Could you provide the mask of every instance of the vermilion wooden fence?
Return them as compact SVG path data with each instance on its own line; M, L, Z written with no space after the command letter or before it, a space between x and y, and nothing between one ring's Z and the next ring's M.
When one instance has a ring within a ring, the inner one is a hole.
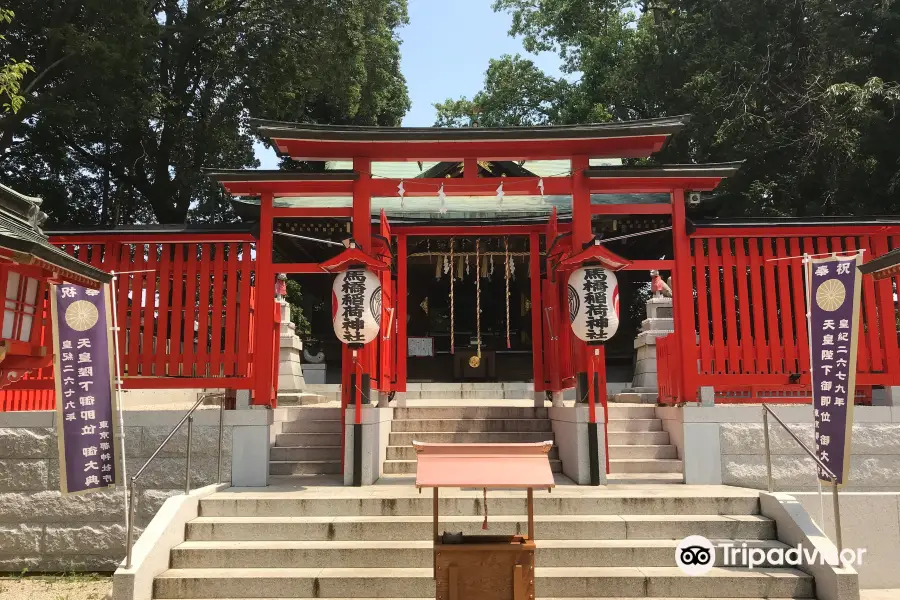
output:
M255 245L250 237L237 240L206 234L203 241L129 242L113 235L80 239L75 236L51 240L71 255L102 269L119 273L116 283L116 306L119 329L120 366L125 388L200 388L209 387L248 389L252 387L255 280ZM54 404L52 368L45 368L0 392L0 411L53 409ZM45 302L42 334L49 346L50 323L48 307Z
M699 229L691 238L691 270L692 290L674 290L676 302L689 302L693 307L696 341L696 371L687 358L680 356L676 339L680 331L657 342L660 399L669 403L681 400L683 387L688 387L687 397L700 386L713 386L719 401L757 401L762 398L793 402L809 401L809 350L802 259L793 257L865 249L864 261L900 246L900 227L815 228ZM895 290L900 287L900 278L878 281L863 276L857 386L863 399L870 398L872 385L900 385L900 346L898 342L898 307ZM683 375L691 382L683 386Z

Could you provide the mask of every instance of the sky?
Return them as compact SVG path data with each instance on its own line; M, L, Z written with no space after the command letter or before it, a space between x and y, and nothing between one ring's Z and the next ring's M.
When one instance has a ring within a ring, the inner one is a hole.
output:
M504 54L521 54L528 57L547 73L553 76L560 76L558 57L552 53L530 55L524 50L521 39L512 38L507 33L511 24L511 16L506 12L496 13L490 8L494 0L408 0L409 24L399 30L401 40L401 70L407 81L412 106L403 120L403 126L432 126L435 120L435 111L432 105L450 98L471 97L482 88L484 77L490 58L498 58ZM278 168L278 163L274 152L257 143L256 153L262 164L260 168Z

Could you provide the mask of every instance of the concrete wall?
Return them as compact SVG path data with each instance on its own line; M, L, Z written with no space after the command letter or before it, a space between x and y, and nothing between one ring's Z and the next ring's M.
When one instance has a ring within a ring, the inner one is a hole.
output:
M579 485L590 485L590 460L588 434L589 407L585 404L572 407L552 407L547 410L554 435L555 444L558 449L563 473ZM604 413L602 407L596 407L598 426L598 455L597 460L600 467L600 485L606 485L606 469Z
M124 556L124 489L65 497L58 492L59 470L54 411L0 413L0 571L113 571ZM147 469L140 479L136 522L138 535L167 498L183 492L185 480L186 425ZM183 415L182 411L126 411L124 430L128 477L142 466ZM193 428L192 487L198 487L216 482L219 409L211 408L197 410ZM271 411L227 411L223 447L223 480L230 480L232 473L232 439L235 428L260 427L271 420ZM238 470L246 470L241 459L237 461Z
M362 436L363 436L361 472L361 485L373 485L384 473L384 465L393 416L393 408L364 406L361 411ZM346 408L345 419L344 485L353 485L354 475L354 448L357 441L354 435L355 413L355 407Z
M681 439L673 435L673 443L680 444L679 453L685 462L685 482L689 484L724 484L762 489L767 486L762 407L754 405L719 405L711 407L689 406L681 408L658 408L657 412L668 431L677 430L680 421ZM900 491L900 406L855 407L852 443L851 473L846 490L851 491ZM779 424L771 418L770 425L773 477L776 490L790 492L816 490L814 463ZM783 405L775 408L776 414L810 447L814 446L812 407Z
M842 492L840 496L843 546L852 549L863 548L867 550L860 565L854 567L859 575L860 587L864 589L900 589L900 571L897 567L900 554L900 493ZM816 523L821 523L822 507L824 503L824 530L830 538L834 540L834 515L831 495L826 493L821 504L818 493L792 493Z

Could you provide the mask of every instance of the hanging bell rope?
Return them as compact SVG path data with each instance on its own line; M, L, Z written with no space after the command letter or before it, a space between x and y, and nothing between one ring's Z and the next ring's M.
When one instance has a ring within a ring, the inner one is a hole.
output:
M488 530L488 508L487 501L486 488L483 488L483 504L484 520L482 526L482 530Z
M480 290L480 262L479 258L480 244L480 240L476 239L475 245L476 251L475 255L476 271L476 319L477 353L469 359L469 367L476 368L480 366L481 358L481 320L480 299L481 295Z
M450 352L453 356L455 349L455 296L454 292L455 284L453 269L453 258L455 241L453 237L450 240L450 321Z
M477 355L480 365L481 353L481 345L482 341L481 336L481 310L480 306L481 302L481 293L480 278L477 279L476 292L476 313ZM476 256L478 251L480 240L476 240Z
M510 334L510 267L509 244L508 237L504 237L505 257L505 290L506 302L505 306L506 328L506 341L507 349L511 349Z

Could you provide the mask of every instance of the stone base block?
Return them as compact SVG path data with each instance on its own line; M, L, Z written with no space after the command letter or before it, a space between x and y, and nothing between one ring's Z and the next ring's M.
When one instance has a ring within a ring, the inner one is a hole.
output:
M304 379L307 384L325 384L326 380L326 364L320 364L302 363L301 367Z
M633 383L633 387L642 387L657 388L658 384L657 374L655 371L650 373L636 374Z
M373 485L384 473L383 466L387 456L387 448L393 414L393 408L378 408L367 406L362 408L361 415L362 447L360 464L356 464L354 457L354 444L358 443L354 436L355 426L355 411L353 407L348 408L345 417L345 424L344 485L349 486L354 485L354 469L360 469L360 486Z
M659 331L674 332L674 319L670 318L650 318L642 320L641 331Z

